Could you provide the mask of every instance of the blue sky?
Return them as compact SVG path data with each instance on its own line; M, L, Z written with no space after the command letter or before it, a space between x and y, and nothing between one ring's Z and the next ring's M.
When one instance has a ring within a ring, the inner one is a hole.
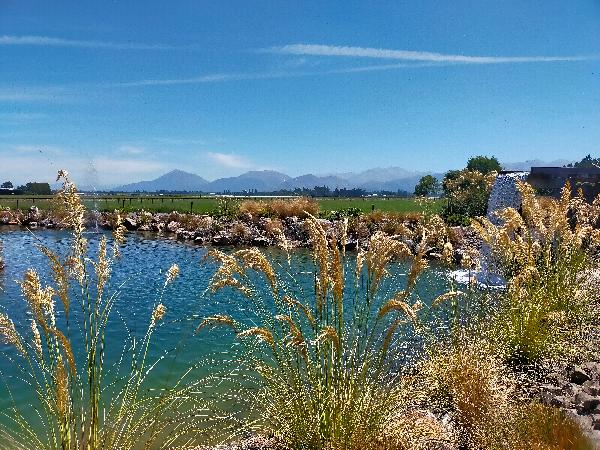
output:
M274 169L292 175L354 171L375 167L399 166L423 172L462 167L472 154L494 154L504 161L573 159L600 152L600 1L409 1L405 2L243 1L194 2L160 1L48 1L0 0L0 177L18 182L50 178L59 167L70 169L79 183L106 185L149 179L176 167L212 179L256 169Z

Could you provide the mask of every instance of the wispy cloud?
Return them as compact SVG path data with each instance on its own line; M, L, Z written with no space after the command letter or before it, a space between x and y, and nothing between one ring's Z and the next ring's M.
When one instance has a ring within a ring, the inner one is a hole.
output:
M13 86L9 87L0 87L0 102L20 102L59 101L63 101L66 99L65 95L67 94L66 89L62 87L36 87L26 86L18 87Z
M86 40L78 40L61 38L44 36L26 35L22 36L8 35L0 36L0 45L9 46L42 46L92 48L102 49L125 50L158 50L181 49L187 47L178 47L161 44L150 44L130 42L119 42Z
M27 123L39 120L47 117L47 115L41 113L19 112L4 112L0 114L0 122L5 125L8 124L14 125L15 124Z
M256 165L248 161L244 158L238 155L215 152L207 152L206 155L207 159L213 163L226 168L235 169L247 169L256 168Z
M119 153L122 153L132 155L137 155L142 154L146 152L146 148L142 146L137 145L133 145L125 144L127 145L122 145L117 149Z
M263 51L280 54L302 56L318 56L387 59L407 61L452 64L492 64L573 61L580 61L598 59L599 55L569 56L474 56L455 54L447 54L424 51L417 51L373 48L368 47L339 46L312 44L292 44L264 49Z
M276 78L293 76L295 75L282 72L267 72L265 73L231 73L209 74L196 77L172 79L149 79L112 84L111 86L116 87L156 86L182 85L189 84L217 83L221 82L251 80Z
M332 46L327 45L294 44L278 47L271 47L260 51L273 53L308 57L312 56L335 57L399 61L395 63L362 65L318 70L302 71L292 70L299 67L315 65L309 63L304 57L294 61L283 70L259 73L231 73L207 74L196 77L173 79L148 79L114 84L113 86L125 87L148 86L162 86L213 83L252 80L290 78L336 74L418 68L464 64L500 64L523 63L560 62L587 61L600 59L600 55L566 56L477 56L459 55L417 51L381 49L362 47Z
M253 80L263 80L287 78L293 78L326 75L382 70L389 70L403 68L415 68L428 66L439 65L434 63L411 64L401 63L394 64L375 65L351 67L316 71L281 71L257 73L258 72L240 73L209 74L196 77L175 79L149 79L127 82L110 84L110 87L133 87L185 85Z

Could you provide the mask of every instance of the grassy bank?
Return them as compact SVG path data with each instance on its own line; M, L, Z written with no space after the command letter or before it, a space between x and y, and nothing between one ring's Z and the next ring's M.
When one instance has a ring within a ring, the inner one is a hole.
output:
M111 211L118 209L126 212L143 210L151 212L173 212L207 214L214 212L219 208L220 198L212 197L188 196L102 196L94 197L82 196L82 202L88 210ZM391 198L324 198L316 199L322 212L328 212L351 208L356 208L363 212L369 212L373 210L387 212L416 213L426 210L437 212L441 210L444 200L429 201L426 206L421 200L410 198ZM24 210L34 205L40 209L50 209L49 196L37 196L23 195L21 196L0 196L0 206ZM229 200L229 202L240 204L244 199Z

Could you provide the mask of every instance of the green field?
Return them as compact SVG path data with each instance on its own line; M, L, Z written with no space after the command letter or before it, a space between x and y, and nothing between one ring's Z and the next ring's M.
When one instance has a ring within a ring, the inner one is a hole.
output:
M90 197L84 196L82 198L85 205L89 210L110 211L117 209L127 211L137 211L144 210L152 212L177 212L210 213L217 209L222 199L213 197L149 196L133 196L129 197L121 196L106 196ZM397 212L405 213L426 211L437 212L441 209L444 200L435 200L424 203L419 200L411 198L325 198L317 199L322 211L336 211L349 208L357 208L364 212L376 211ZM50 201L48 196L28 196L0 196L0 207L6 207L25 210L34 205L41 209L50 209ZM233 204L242 202L243 198L227 199Z

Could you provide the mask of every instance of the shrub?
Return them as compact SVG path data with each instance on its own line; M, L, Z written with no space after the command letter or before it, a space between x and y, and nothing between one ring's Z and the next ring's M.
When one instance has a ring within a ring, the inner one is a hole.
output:
M496 177L496 172L492 172L485 174L478 171L465 170L449 172L444 179L443 184L444 193L448 200L448 204L444 207L443 216L448 217L455 215L470 217L482 216L486 214L488 202L492 187Z
M239 222L234 224L231 228L231 235L236 238L236 240L243 242L247 240L250 235L250 231L247 226L242 223L239 223Z
M319 211L319 204L314 200L304 197L289 199L277 199L269 201L245 200L238 206L237 213L241 216L248 215L253 218L260 217L273 217L283 219L290 217L306 218L309 215L318 215Z
M524 405L516 411L515 418L512 422L515 434L516 448L540 450L591 450L595 448L578 425L571 419L567 417L563 411L537 403L533 403Z
M445 220L448 225L455 226L468 226L471 224L471 220L468 216L460 214L451 214L447 216L446 215Z
M425 398L431 403L449 412L455 427L454 443L460 448L472 450L486 449L492 450L536 449L543 450L591 450L593 446L578 425L568 418L558 409L519 399L516 393L516 379L503 365L487 341L476 338L464 336L452 346L438 345L431 356L421 368L424 375L421 381L424 385Z
M235 217L238 212L239 204L235 199L229 198L221 198L218 203L217 208L213 211L211 215L215 217L220 217L231 218Z
M409 239L413 237L417 225L425 219L424 215L420 213L402 213L375 211L363 215L356 219L354 227L358 229L366 227L372 234L378 231L382 231L390 235L397 235Z
M253 217L261 217L270 215L269 206L267 202L254 200L245 200L240 203L238 210L239 215L249 215Z
M269 203L269 210L273 216L282 219L290 217L306 218L310 215L317 216L319 212L319 205L317 201L304 197L292 199L282 199L274 200Z
M432 356L425 362L423 369L426 399L443 410L450 411L457 429L455 438L458 444L470 449L494 448L494 442L501 442L507 439L507 431L498 426L504 423L509 415L511 396L514 384L493 352L486 342L481 340L467 339L463 337L452 346L435 345Z
M282 221L279 219L267 219L264 223L264 229L267 233L271 237L280 235L283 231L284 229Z

